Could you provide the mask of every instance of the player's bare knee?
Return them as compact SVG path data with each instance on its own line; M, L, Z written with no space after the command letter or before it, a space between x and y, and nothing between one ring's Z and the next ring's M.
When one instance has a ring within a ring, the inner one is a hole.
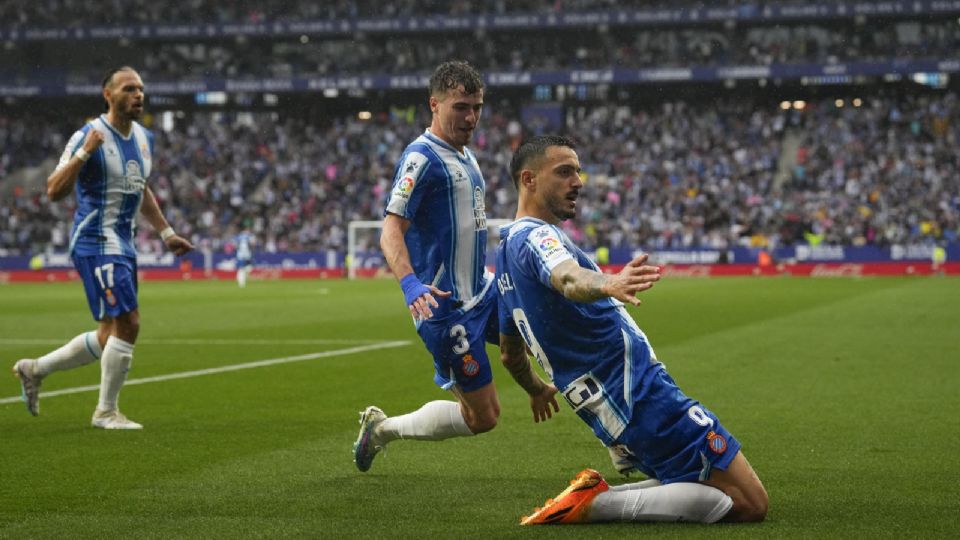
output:
M475 415L471 418L467 419L468 426L474 434L478 434L488 432L494 429L498 422L498 414L494 411L486 411L483 413Z
M759 492L753 497L752 506L752 515L753 519L751 521L759 522L764 521L767 514L769 501L768 496L765 490L761 488Z
M121 339L130 343L134 343L139 333L140 325L139 312L135 311L124 314L116 318L115 325L116 335Z
M732 514L733 521L744 522L760 522L764 521L768 511L768 497L765 491L762 490L757 493L747 493L745 497L741 497L736 502Z

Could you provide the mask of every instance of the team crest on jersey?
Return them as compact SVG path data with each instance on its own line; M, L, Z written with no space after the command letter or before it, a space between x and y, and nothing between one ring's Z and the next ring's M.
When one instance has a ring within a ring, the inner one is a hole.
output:
M105 299L107 303L111 306L115 306L117 304L117 300L111 289L107 288L109 289L105 289Z
M145 180L139 163L135 160L128 160L125 166L125 173L121 189L122 193L131 193L136 194L142 192L145 186Z
M466 354L463 358L462 370L464 374L469 377L473 377L478 374L480 369L479 364L470 354Z
M706 436L709 448L716 454L723 454L727 448L727 442L724 436L711 430Z

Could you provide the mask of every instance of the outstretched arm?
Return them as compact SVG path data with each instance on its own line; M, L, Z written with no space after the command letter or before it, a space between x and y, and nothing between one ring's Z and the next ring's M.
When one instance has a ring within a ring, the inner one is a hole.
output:
M146 186L144 192L143 201L141 207L141 212L154 229L160 234L163 241L168 249L176 255L180 256L194 249L194 246L186 239L174 233L159 207L155 197L150 187Z
M555 395L557 391L555 386L542 380L530 363L523 340L518 336L512 336L500 334L501 361L516 382L528 393L535 423L552 418L553 412L559 412L559 407Z
M412 316L417 319L423 320L431 318L433 314L431 307L440 307L435 296L448 297L453 293L442 291L433 286L421 283L414 274L407 246L405 242L404 236L410 225L410 221L395 214L388 213L384 219L380 242L381 249L388 265L401 284L408 307Z
M609 275L581 267L572 259L561 263L552 270L550 278L552 286L567 298L576 302L589 303L609 297L635 305L642 303L635 295L650 288L661 276L659 267L645 264L648 258L648 254L642 254L629 262L618 274Z

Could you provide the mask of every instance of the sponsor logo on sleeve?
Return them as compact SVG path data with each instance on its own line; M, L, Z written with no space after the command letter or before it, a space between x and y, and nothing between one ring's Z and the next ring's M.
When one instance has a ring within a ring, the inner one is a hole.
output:
M554 238L546 238L540 241L539 248L540 250L546 252L550 251L559 247L560 244L558 240Z
M404 176L395 186L392 193L393 198L398 198L407 201L409 200L415 184L415 179L411 176Z
M555 232L547 227L543 227L532 233L534 245L545 261L550 262L557 260L561 260L570 256L568 251Z
M399 169L401 178L396 183L392 191L392 197L399 198L405 201L409 200L416 183L420 170L426 162L427 158L422 154L414 152L407 156Z

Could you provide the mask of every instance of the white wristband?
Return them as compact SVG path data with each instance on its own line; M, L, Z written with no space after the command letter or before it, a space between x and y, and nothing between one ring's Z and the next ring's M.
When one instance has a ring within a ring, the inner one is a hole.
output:
M171 237L175 235L173 228L169 226L159 232L161 238L164 242Z
M75 156L83 162L85 162L91 157L89 153L81 147L81 148L77 149L73 156Z

